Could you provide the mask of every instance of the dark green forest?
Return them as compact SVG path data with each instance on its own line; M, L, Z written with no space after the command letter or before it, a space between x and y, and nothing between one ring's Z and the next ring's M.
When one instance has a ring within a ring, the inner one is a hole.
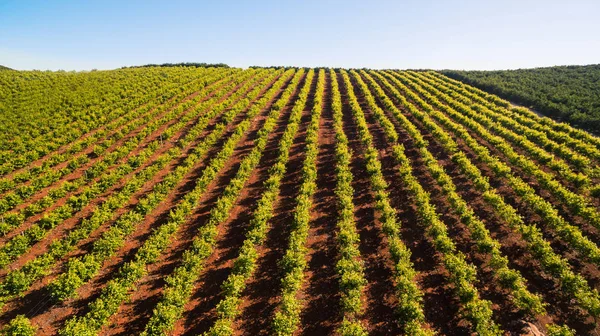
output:
M598 134L600 130L600 64L595 65L575 66L560 66L530 69L487 71L470 71L448 70L442 71L445 75L472 85L520 105L524 105L556 120L563 121Z

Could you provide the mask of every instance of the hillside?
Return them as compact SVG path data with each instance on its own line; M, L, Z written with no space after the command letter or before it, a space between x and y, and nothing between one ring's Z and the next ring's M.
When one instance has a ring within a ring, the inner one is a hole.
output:
M512 102L532 108L545 115L600 134L600 64L583 66L563 66L529 69L493 71L465 71L447 70L442 72L446 75L500 96Z
M596 289L600 280L600 139L568 125L558 123L437 72L289 68L141 67L81 73L25 71L0 72L0 97L12 95L0 117L0 327L8 335L167 335L299 335L432 335L532 335L536 329L549 335L599 334L600 295Z
M12 70L12 69L5 66L0 65L0 71L3 70Z
M124 67L122 68L127 68L160 67L198 67L203 68L218 67L222 67L226 68L230 67L227 64L221 63L212 64L212 63L185 62L184 62L180 62L182 63L171 63L153 64L149 64L137 66Z

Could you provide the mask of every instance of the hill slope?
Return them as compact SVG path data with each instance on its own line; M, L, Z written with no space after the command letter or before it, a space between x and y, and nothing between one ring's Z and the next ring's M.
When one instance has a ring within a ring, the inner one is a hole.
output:
M446 75L498 95L515 103L530 107L548 116L598 133L600 129L600 64L598 65L576 66L563 66L529 69L490 71L465 71L447 70L442 72Z
M511 108L506 101L436 72L287 68L254 69L175 67L146 67L84 73L0 71L0 90L14 93L10 108L0 114L0 324L7 335L137 335L145 331L145 335L232 335L333 335L430 335L432 330L441 335L521 335L534 326L549 335L570 335L558 325L569 325L581 335L598 335L600 266L600 140L583 131L538 116L523 108Z

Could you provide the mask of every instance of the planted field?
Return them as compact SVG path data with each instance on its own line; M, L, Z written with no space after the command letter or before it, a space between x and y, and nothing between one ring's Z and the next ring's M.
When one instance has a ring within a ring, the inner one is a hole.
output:
M530 69L486 71L463 71L447 70L442 72L446 75L470 84L510 100L514 103L530 107L548 116L596 133L600 130L600 105L598 101L598 95L600 91L600 64L579 66L559 66Z
M311 69L237 69L233 68L147 67L85 73L63 73L4 71L0 76L0 325L6 335L321 335L330 334L353 335L500 335L509 334L586 335L599 333L600 298L600 139L565 124L560 124L436 72Z

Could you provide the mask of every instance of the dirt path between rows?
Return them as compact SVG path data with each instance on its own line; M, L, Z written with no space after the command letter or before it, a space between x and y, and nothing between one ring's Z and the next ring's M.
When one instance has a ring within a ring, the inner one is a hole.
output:
M252 217L252 212L261 196L264 189L263 182L268 179L269 168L276 163L279 152L279 142L286 128L300 88L304 83L299 83L298 90L294 93L284 109L275 129L270 135L268 144L258 166L253 173L238 199L237 205L232 209L229 219L221 228L217 248L207 261L206 266L201 275L200 282L197 286L192 299L186 306L186 311L184 315L184 320L180 320L173 335L196 335L207 331L214 323L218 317L214 308L222 297L221 292L221 285L227 278L231 271L234 261L245 238L248 223ZM315 86L314 78L311 84L311 88Z
M112 323L102 329L101 335L126 335L135 332L141 332L151 316L152 310L161 298L166 276L171 273L180 264L183 252L190 247L199 227L208 220L211 210L229 182L234 176L242 159L251 151L260 126L264 123L271 105L275 100L271 100L267 106L254 120L250 129L236 147L233 154L221 171L218 178L213 181L200 201L200 205L189 220L179 230L171 246L164 252L159 261L148 267L149 273L139 283L138 289L132 296L130 301L121 306L119 313L111 318Z
M27 311L27 304L21 306L27 315L35 315L35 320L39 319L43 325L50 324L54 327L60 326L62 321L84 307L99 294L101 289L110 276L116 272L121 265L128 260L142 243L152 232L152 228L166 221L169 210L180 198L193 188L194 182L200 175L209 158L216 153L216 149L221 146L217 143L209 153L206 160L199 162L177 187L166 200L162 202L160 206L147 216L145 221L137 227L133 235L129 239L124 248L119 251L117 255L107 261L101 271L100 275L79 289L79 299L71 300L63 304L48 306L51 302L46 302L44 307L39 305L39 296L47 297L48 295L45 285L53 279L62 269L56 267L53 272L31 289L27 296L17 302L21 304L29 302L36 305ZM176 168L177 162L182 162L193 150L194 144L200 141L204 137L200 136L190 145L182 156L178 158L167 167L154 179L146 184L143 191L136 194L140 198L168 173L172 169ZM85 253L82 249L90 248L93 241L104 231L98 230L80 245L80 250L73 252L72 256ZM218 116L211 121L203 134L207 134L222 116ZM239 115L237 119L228 129L232 134L234 126L242 119ZM131 203L119 212L132 208ZM137 203L137 197L132 203ZM176 137L183 136L183 132ZM273 84L273 80L267 87ZM31 300L27 300L30 296Z

